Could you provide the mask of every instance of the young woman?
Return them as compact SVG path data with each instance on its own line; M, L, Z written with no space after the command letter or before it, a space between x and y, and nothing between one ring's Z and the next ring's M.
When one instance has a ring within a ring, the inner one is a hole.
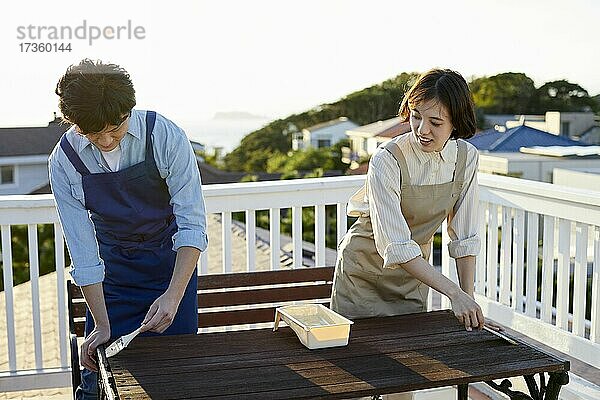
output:
M426 311L428 290L432 287L450 298L454 313L467 330L484 327L484 318L481 310L473 298L475 256L479 250L480 243L477 220L478 194L477 173L478 153L475 147L462 139L474 136L476 125L473 102L466 81L459 73L449 70L434 69L422 75L405 95L398 114L410 124L410 132L398 136L378 149L371 158L365 186L351 197L347 215L359 217L340 243L331 300L332 309L349 318L387 316ZM448 222L449 253L456 261L460 286L445 277L428 262L432 237L445 218Z

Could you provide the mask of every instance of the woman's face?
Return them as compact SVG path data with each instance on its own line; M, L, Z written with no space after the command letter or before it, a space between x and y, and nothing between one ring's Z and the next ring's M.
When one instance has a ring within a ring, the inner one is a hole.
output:
M428 152L438 152L442 150L449 139L454 128L451 121L450 115L445 107L436 99L433 99L414 106L410 108L410 124L412 132L415 136L423 151Z

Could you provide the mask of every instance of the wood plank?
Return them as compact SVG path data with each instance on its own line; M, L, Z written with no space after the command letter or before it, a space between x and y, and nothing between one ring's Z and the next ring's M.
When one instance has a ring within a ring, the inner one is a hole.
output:
M495 364L496 371L468 377L448 376L444 368L438 366L437 376L434 365L429 371L415 372L408 367L389 358L387 362L374 358L361 361L348 358L341 362L324 367L326 362L304 372L295 370L293 366L280 366L277 370L264 371L251 369L244 372L237 370L229 371L228 375L202 374L193 373L167 377L163 380L157 381L152 377L142 378L138 384L126 385L118 384L120 395L139 395L146 394L156 399L168 394L169 398L189 398L191 393L202 394L202 397L214 397L222 395L236 395L245 397L258 389L260 393L276 393L274 398L289 398L286 394L289 390L300 389L311 391L318 389L321 396L337 392L336 386L346 384L343 390L351 394L368 386L372 390L377 388L384 393L410 390L508 377L514 374L525 374L534 373L546 368L548 360L524 360ZM472 361L465 359L463 365L473 365ZM411 367L416 368L416 363Z
M85 321L75 321L74 324L74 333L79 337L83 337L85 333Z
M203 312L198 315L198 327L202 328L222 326L259 323L268 322L273 322L275 314L275 307L270 307L268 308L263 308L243 310L222 311L214 312Z
M261 340L255 348L251 345L255 343L250 341L233 342L221 342L220 344L202 343L202 347L206 349L204 352L192 353L184 351L191 348L190 342L185 345L168 345L168 352L163 349L136 349L132 343L125 353L111 361L111 365L134 367L139 370L146 369L150 371L167 368L177 360L184 359L186 363L192 364L200 370L205 367L209 369L220 368L234 368L243 365L249 367L254 365L254 361L257 357L261 360L260 365L274 365L278 363L290 363L318 361L325 358L329 359L346 358L349 351L354 358L370 354L403 351L437 351L445 345L436 343L429 345L423 343L422 338L400 343L398 339L392 339L375 343L367 341L361 342L352 340L346 349L321 349L317 351L309 351L301 345L295 335L291 334L283 338L272 336L270 340ZM480 348L494 347L505 352L507 344L497 338L484 338L479 346L475 346L473 339L466 336L452 338L453 346ZM153 363L149 365L145 360L145 354L152 354ZM540 353L528 352L527 357L532 358L544 356ZM436 339L448 338L448 335L439 335ZM227 348L226 352L213 347Z
M330 297L331 293L331 284L275 288L220 292L198 294L198 304L200 308L260 304L303 300L326 299Z
M73 302L71 306L72 318L76 318L85 317L87 308L86 303L83 301L76 301L78 302Z
M120 371L113 374L123 382L133 379L139 379L144 376L152 376L157 379L169 375L175 375L187 373L208 374L217 373L220 377L241 369L252 369L257 374L261 371L267 372L271 368L276 368L280 365L286 365L297 372L302 371L319 376L321 370L331 365L343 365L350 359L359 364L369 365L368 359L374 356L391 358L396 362L409 367L419 367L419 372L434 371L446 371L450 367L461 366L465 371L474 363L480 364L480 360L492 360L496 363L523 360L548 359L547 355L534 353L524 347L510 351L505 351L505 345L492 341L484 346L477 347L478 355L473 357L473 349L466 345L448 347L444 346L439 346L435 348L423 347L419 349L405 349L390 347L386 349L351 346L345 350L341 349L325 354L314 355L310 358L302 357L312 352L305 349L293 356L285 356L274 359L269 356L271 352L262 352L248 353L237 359L232 358L228 363L201 363L206 360L184 358L170 359L170 363L158 366L138 362L133 356L128 355L126 359L120 359L110 363Z
M243 341L244 333L251 333L249 330L238 335L231 335L232 331L224 336L234 336L229 340L217 340L225 337L221 334L216 334L211 338L204 335L201 346L194 346L194 338L174 337L166 351L157 346L161 341L156 338L147 338L143 346L137 341L132 343L126 352L114 359L115 363L120 363L122 358L130 365L141 364L141 368L167 368L173 360L184 358L197 367L215 368L215 364L222 364L224 368L233 368L239 363L249 362L249 367L257 355L268 349L268 354L261 358L261 365L268 365L269 363L311 361L327 358L343 358L347 356L343 349L323 349L312 352L303 347L289 328L276 333L264 332L262 336L250 335ZM347 348L355 357L376 352L419 351L433 352L450 346L467 348L475 352L480 348L501 347L503 352L521 352L520 347L511 345L487 332L470 332L463 331L410 338L389 337L384 340L376 340L372 337L355 338L351 336L350 343ZM545 354L524 346L528 350L527 358L545 357ZM144 354L153 353L153 363L149 366L144 360ZM154 346L147 346L148 342L154 342Z
M68 285L67 288L69 293L71 297L71 299L83 299L83 295L81 291L80 287L77 286L70 280L67 281Z
M292 270L263 271L248 273L218 274L211 274L198 278L198 289L203 290L242 287L281 284L307 282L332 281L334 269L333 267L316 267L314 268L304 268Z
M331 362L327 360L311 363L292 363L273 366L241 369L213 370L200 372L189 369L185 372L167 374L153 375L139 375L136 370L127 375L113 374L116 383L120 387L143 385L147 382L154 384L166 384L175 381L200 380L204 382L200 390L217 389L225 384L229 386L242 385L258 387L269 385L276 385L283 388L291 384L285 380L294 380L299 376L319 385L329 384L342 381L350 375L351 380L368 382L380 377L385 377L393 374L399 379L405 380L415 373L426 380L443 381L459 378L469 381L476 376L491 375L497 379L500 374L520 372L527 375L534 368L545 366L558 370L561 366L552 365L552 360L547 358L530 360L524 355L517 359L505 356L493 357L494 367L481 369L465 356L460 362L445 364L424 356L419 356L400 358L402 354L385 355L373 354L365 357L349 357Z

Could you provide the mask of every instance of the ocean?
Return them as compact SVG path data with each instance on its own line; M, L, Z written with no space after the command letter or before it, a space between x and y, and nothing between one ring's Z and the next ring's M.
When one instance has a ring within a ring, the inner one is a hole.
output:
M238 146L242 138L248 134L268 124L272 120L268 119L250 118L252 119L213 119L205 121L185 123L182 122L178 124L183 128L190 139L205 145L208 151L215 147L223 147L223 154L228 153Z

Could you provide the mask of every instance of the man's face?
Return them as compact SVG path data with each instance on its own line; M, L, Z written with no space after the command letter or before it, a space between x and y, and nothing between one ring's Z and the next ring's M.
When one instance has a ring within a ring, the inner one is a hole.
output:
M89 133L81 132L78 126L76 128L77 132L85 137L100 150L106 152L113 150L117 147L127 132L128 129L129 115L125 115L123 121L118 125L109 125L99 132Z

